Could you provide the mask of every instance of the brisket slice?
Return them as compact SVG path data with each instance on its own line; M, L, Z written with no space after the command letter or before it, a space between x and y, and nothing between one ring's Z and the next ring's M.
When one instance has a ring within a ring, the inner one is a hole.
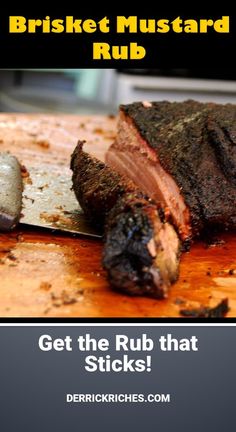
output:
M83 143L79 142L71 158L71 168L73 172L73 188L76 196L87 217L94 223L105 229L104 239L103 264L108 273L108 278L113 288L120 290L132 295L146 295L158 298L166 297L170 285L177 279L178 273L180 244L176 233L173 227L165 221L162 212L158 210L158 206L143 193L139 191L132 181L128 180L112 170L103 163L92 157L82 150Z
M223 105L207 104L191 101L179 103L164 102L136 103L128 105L121 105L118 126L118 134L116 140L109 150L106 156L106 163L121 174L128 176L144 193L161 203L166 216L171 220L176 227L182 240L188 240L198 235L204 230L235 228L236 224L236 105Z

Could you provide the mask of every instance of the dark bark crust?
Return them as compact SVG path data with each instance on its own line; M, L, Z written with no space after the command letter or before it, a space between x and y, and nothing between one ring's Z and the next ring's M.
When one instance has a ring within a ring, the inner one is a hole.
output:
M90 156L82 150L83 142L79 142L71 158L72 179L74 192L84 211L92 222L105 229L105 243L103 255L103 264L108 273L108 278L114 288L132 295L146 295L158 298L166 297L169 286L177 279L180 249L178 239L173 227L164 221L163 213L158 211L158 206L135 187L131 181L127 180L96 159ZM159 241L158 236L160 232L165 232L173 239L175 251L174 259L169 260L168 251L165 255L163 242Z
M198 235L203 230L218 228L224 229L235 228L236 220L236 106L229 104L225 105L205 104L193 101L188 101L181 103L159 102L152 102L152 106L147 108L141 103L135 103L128 105L122 105L121 109L131 120L141 136L156 153L163 168L172 176L182 192L185 202L190 210L192 230L194 235Z

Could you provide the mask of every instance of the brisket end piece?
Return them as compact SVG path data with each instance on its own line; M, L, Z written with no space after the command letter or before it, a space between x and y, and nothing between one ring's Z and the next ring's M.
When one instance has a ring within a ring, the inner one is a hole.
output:
M108 278L113 288L127 293L131 295L146 295L158 298L166 297L169 287L178 278L178 272L180 249L180 244L176 233L173 227L165 221L156 204L136 188L132 181L127 180L96 159L83 152L82 147L83 143L79 142L72 156L71 165L73 172L73 186L76 196L89 219L104 228L105 232L104 237L103 264L108 274Z
M174 229L169 223L162 223L156 206L148 202L147 199L139 197L135 194L126 194L120 199L119 199L107 218L105 244L103 256L103 262L104 266L108 271L108 277L113 287L126 292L132 295L147 295L158 298L166 297L170 286L178 278L179 248L179 242Z
M128 192L134 190L134 183L128 180L124 182L119 174L106 167L104 163L92 157L87 153L82 150L84 141L79 141L71 157L71 168L73 172L72 179L74 192L87 218L94 224L99 227L104 227L106 216L116 203L119 197Z
M136 103L121 106L116 140L107 153L106 163L120 173L126 175L135 182L138 187L154 199L160 201L166 216L176 227L182 240L186 241L200 234L205 230L236 228L236 153L235 149L236 131L236 105L229 105L205 104L193 101L187 101L182 103L160 102L154 102L150 104Z

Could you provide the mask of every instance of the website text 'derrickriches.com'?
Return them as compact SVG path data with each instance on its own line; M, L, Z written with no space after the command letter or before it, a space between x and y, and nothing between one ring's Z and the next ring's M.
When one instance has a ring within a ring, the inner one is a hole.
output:
M159 394L161 393L153 394L149 394L145 395L142 393L131 393L133 394L122 393L118 394L110 393L100 394L102 393L92 394L84 394L77 393L79 394L66 394L66 402L69 403L148 403L170 403L171 399L171 394Z

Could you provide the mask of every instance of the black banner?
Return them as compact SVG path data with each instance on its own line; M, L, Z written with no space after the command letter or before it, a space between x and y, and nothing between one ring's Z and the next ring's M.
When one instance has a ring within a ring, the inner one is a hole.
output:
M98 13L95 8L77 7L71 8L64 6L63 13L59 8L51 10L45 7L35 12L20 8L11 8L11 12L2 14L0 18L1 64L2 68L114 68L176 68L191 67L198 68L207 67L216 68L232 67L232 58L235 46L236 18L223 3L220 9L213 8L210 13L203 7L200 13L189 12L180 7L170 8L143 8L142 12L125 8L114 14L101 7Z

